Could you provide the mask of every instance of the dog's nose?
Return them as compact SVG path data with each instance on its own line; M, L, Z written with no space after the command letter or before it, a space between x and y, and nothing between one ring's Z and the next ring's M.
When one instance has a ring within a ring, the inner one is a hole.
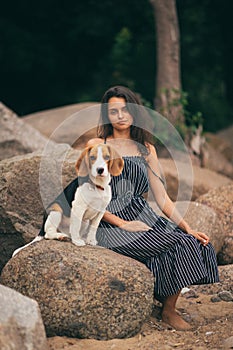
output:
M98 175L99 175L103 174L104 170L104 168L102 167L98 168L97 167L97 171Z

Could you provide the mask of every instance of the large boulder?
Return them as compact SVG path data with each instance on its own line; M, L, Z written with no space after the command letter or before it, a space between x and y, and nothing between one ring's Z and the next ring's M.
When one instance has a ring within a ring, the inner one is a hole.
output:
M27 124L21 119L12 111L0 102L0 160L9 158L14 156L28 153L43 149L48 141L48 139L44 136L37 130L31 126Z
M204 149L203 154L204 154L201 166L216 172L224 175L232 179L233 179L233 166L232 162L228 161L226 157L221 153L219 149L214 147L210 144L206 143L204 147ZM231 150L233 154L233 149L231 149ZM229 147L228 151L231 148Z
M220 130L217 134L217 136L224 140L231 145L232 149L233 147L233 125L230 126L225 129Z
M176 206L178 210L182 213L187 210L184 215L184 219L187 221L191 228L206 233L210 238L210 240L214 247L216 254L220 251L224 243L225 236L220 223L217 213L211 208L206 205L196 202L178 202Z
M233 146L232 142L233 134L233 127L230 136L230 140L226 139L228 138L224 138L224 132L223 130L223 135L221 138L221 132L218 134L209 133L205 133L205 137L206 141L212 148L216 150L227 160L232 163L233 163ZM229 130L228 133L230 130L229 128Z
M226 237L224 241L224 243L221 250L220 251L218 255L218 260L219 264L233 264L233 232L232 230L232 234Z
M4 160L0 162L0 215L1 219L0 226L0 232L4 233L21 232L26 241L34 237L41 225L43 212L45 208L63 189L68 183L76 177L74 164L80 153L73 150L67 145L58 145L53 150L47 154L43 154L39 152L31 153L23 156L19 156Z
M15 249L29 242L37 235L42 224L44 210L49 204L63 189L66 185L76 177L74 165L76 160L80 153L73 150L70 146L58 144L55 148L49 149L46 153L38 152L31 153L23 156L19 156L4 160L0 162L0 270L9 259Z
M213 209L216 213L218 217L218 220L221 226L224 233L225 237L231 234L233 230L233 204L232 206L233 200L233 183L217 188L214 188L207 193L197 198L197 202L201 203Z
M96 137L96 128L98 124L100 107L96 102L85 102L56 108L37 112L23 117L24 122L38 130L42 134L54 141L58 143L67 143L74 146L76 148L80 148L84 147L88 139Z
M0 350L19 350L47 350L47 342L44 325L43 324L40 311L37 302L7 287L0 285Z
M233 181L229 178L213 171L208 169L201 168L197 166L190 166L190 164L178 161L174 162L172 159L168 159L162 158L160 161L161 168L165 178L167 185L167 190L170 197L175 201L183 201L190 200L194 201L203 194L204 194L213 189L225 185L229 184L233 184Z
M218 253L218 260L220 264L231 264L233 261L233 255L232 251L233 241L233 204L232 206L233 200L233 183L228 185L224 186L214 189L203 195L198 198L197 201L207 206L213 210L217 215L217 220L221 227L221 231L220 240L224 239L221 250Z
M135 335L149 316L152 310L154 277L144 264L132 259L113 252L105 248L88 246L78 247L69 242L48 241L43 240L24 249L8 262L1 274L1 283L12 288L37 301L39 305L46 330L48 336L58 335L82 338L108 339L129 337Z

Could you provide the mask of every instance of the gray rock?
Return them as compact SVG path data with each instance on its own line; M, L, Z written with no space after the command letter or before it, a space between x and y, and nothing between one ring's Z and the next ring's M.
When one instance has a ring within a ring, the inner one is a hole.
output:
M45 331L40 312L37 302L13 290L2 285L0 285L0 349L3 350L47 350L47 341Z
M48 141L49 140L38 131L31 126L27 124L21 119L12 111L5 106L1 102L0 104L0 160L9 158L18 155L29 153L38 150L42 150L45 146Z
M218 255L218 258L219 264L232 264L233 262L233 231L231 236L229 236L225 237L222 248L221 249Z
M196 202L178 202L176 205L180 213L184 213L184 218L193 229L206 233L210 238L210 240L214 247L216 253L218 253L222 247L224 242L225 236L225 232L223 231L217 213L213 209L206 205ZM185 213L185 209L187 210Z
M58 145L54 148L48 149L47 153L35 152L23 156L19 156L4 160L0 162L0 215L1 219L0 224L0 232L7 234L20 232L26 243L36 236L40 227L41 227L43 214L44 210L49 204L63 189L68 183L76 177L74 163L80 153L73 150L67 145Z
M38 301L47 333L50 336L57 335L84 338L106 339L130 337L136 334L151 313L153 301L153 288L154 278L149 270L142 264L137 261L100 247L77 247L69 242L48 241L44 240L28 247L20 252L6 264L2 272L0 282Z
M218 293L218 297L219 296L221 300L228 302L229 302L233 301L233 294L228 291L222 291Z
M225 235L225 236L231 235L233 226L233 205L232 207L233 199L233 183L230 183L211 190L208 193L204 194L197 199L197 203L198 202L208 206L214 210L218 217L218 220Z
M221 298L217 295L213 295L215 296L212 296L210 300L212 301L210 302L217 303L215 302L220 302L221 300Z
M66 143L75 146L83 147L90 138L96 137L97 133L96 129L99 122L100 108L100 104L93 102L86 102L84 103L79 103L42 111L28 115L23 118L24 122L32 126L44 135L50 139L58 143Z
M217 136L221 138L225 141L229 143L233 149L233 125L232 125L228 127L229 128L223 129L217 133Z
M57 144L55 148L52 146L47 146L44 152L36 152L21 156L14 157L0 162L0 272L4 265L10 258L14 250L34 239L42 225L44 209L55 199L59 193L63 191L64 187L76 177L75 168L75 162L81 152L75 151L69 146L65 144Z
M228 184L233 184L233 181L229 178L213 171L208 169L201 168L197 166L194 166L188 162L173 161L172 159L160 159L160 164L167 183L167 190L169 195L173 201L185 201L190 200L194 201L202 195L212 190Z

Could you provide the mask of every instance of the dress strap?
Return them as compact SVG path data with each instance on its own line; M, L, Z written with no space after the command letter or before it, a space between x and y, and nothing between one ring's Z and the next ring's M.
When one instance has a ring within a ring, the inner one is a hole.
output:
M161 181L164 186L165 186L165 181L160 177L162 176L160 176L153 170L144 157L143 157L145 165L149 168L153 175L157 177Z
M108 143L107 142L106 136L104 139L104 144Z

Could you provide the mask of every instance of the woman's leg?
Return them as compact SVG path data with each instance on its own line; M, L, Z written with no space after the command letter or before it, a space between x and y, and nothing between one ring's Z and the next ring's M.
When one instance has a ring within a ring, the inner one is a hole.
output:
M180 290L177 294L166 297L163 302L162 316L162 320L177 330L185 331L191 329L191 326L178 315L176 311L176 303L178 298L180 294Z

